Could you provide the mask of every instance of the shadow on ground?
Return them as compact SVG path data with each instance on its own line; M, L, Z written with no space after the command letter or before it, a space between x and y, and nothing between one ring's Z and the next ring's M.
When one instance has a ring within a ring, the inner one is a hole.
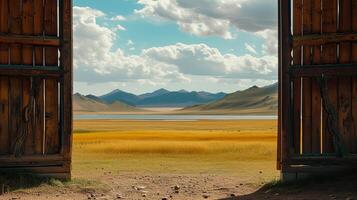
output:
M253 193L238 197L224 198L220 200L257 200L261 199L280 200L318 200L322 199L345 200L350 200L357 199L357 173L352 174L339 175L327 176L321 176L308 179L303 181L299 181L294 183L284 183L276 182L270 183L265 185L257 191Z
M55 185L61 182L57 180L51 178L41 177L32 175L13 173L0 173L0 195L2 194L21 189L27 189L37 187L44 184L51 185Z

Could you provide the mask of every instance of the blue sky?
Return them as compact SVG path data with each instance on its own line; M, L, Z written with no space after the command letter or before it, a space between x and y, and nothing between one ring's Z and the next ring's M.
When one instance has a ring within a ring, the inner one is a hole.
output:
M277 7L273 4L259 3L259 0L228 0L223 3L218 0L209 0L214 6L206 8L207 0L198 0L193 3L188 0L161 0L161 2L146 0L74 0L74 7L75 87L75 92L86 94L102 94L115 89L120 89L136 93L143 93L161 88L175 90L179 89L233 92L254 85L263 85L273 83L276 78L276 25L274 13ZM233 9L226 13L221 11L225 6ZM244 12L255 9L257 13L252 15ZM271 3L276 1L267 0ZM116 16L118 20L113 20Z

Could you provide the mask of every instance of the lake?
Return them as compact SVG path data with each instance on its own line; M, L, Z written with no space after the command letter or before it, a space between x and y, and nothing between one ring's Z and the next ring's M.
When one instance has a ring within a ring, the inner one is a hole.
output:
M98 119L107 119L130 120L151 120L174 121L184 121L205 120L261 120L266 119L264 120L273 119L277 119L277 116L273 115L158 115L130 114L81 114L79 115L74 115L74 120Z

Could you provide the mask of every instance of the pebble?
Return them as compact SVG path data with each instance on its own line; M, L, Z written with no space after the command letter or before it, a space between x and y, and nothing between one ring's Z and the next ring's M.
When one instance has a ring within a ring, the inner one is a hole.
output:
M173 189L178 191L180 188L180 186L179 185L175 185L174 187L175 188Z
M206 199L209 198L209 195L205 194L201 196Z
M139 190L143 190L147 187L143 186L137 186L136 189Z

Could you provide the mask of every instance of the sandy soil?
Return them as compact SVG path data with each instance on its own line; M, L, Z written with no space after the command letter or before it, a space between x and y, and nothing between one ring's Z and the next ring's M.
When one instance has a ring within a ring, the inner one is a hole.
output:
M261 183L250 183L246 180L242 180L238 177L232 176L232 177L217 175L180 175L164 174L160 175L146 174L139 175L135 174L126 174L114 176L107 172L103 171L100 181L105 184L99 189L94 189L91 187L83 187L74 185L62 187L56 187L42 186L32 189L25 189L0 196L0 199L8 200L23 199L27 200L64 199L76 200L85 199L103 199L101 200L110 199L158 199L156 200L169 199L195 200L202 199L252 200L259 199L284 200L317 200L321 199L348 200L357 199L357 185L355 179L351 180L348 176L342 177L328 181L315 180L311 182L305 182L293 185L270 187L265 186Z
M0 199L24 199L28 200L57 199L141 199L193 199L218 199L241 195L250 193L255 191L257 187L255 184L247 182L247 180L239 180L239 177L230 177L222 175L179 175L165 174L159 175L155 174L144 174L140 175L134 174L126 174L113 176L108 172L103 171L103 175L99 179L104 185L96 189L73 185L64 187L58 187L42 186L32 189L27 189L14 192L0 196Z

